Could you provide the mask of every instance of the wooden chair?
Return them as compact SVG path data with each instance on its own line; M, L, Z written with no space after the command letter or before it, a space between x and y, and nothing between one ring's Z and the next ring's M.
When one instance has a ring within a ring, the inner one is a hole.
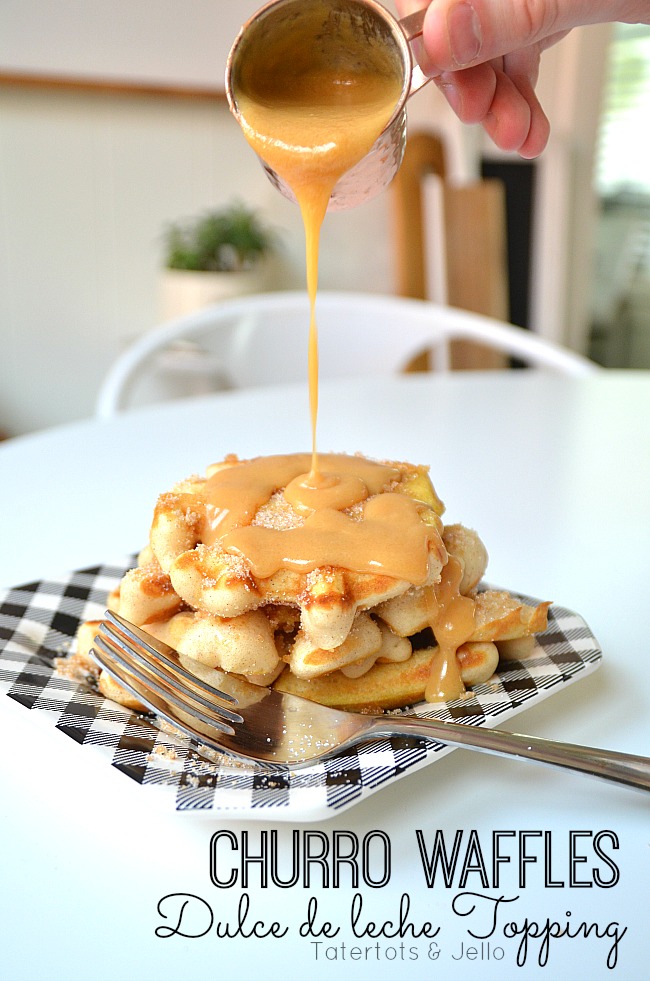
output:
M507 322L509 318L505 194L503 186L499 180L481 180L461 187L448 184L444 145L436 134L425 132L416 132L409 136L402 165L392 185L399 295L428 300L427 269L427 233L423 184L429 175L436 175L441 182L442 226L440 238L445 252L445 302L451 306ZM452 350L452 367L457 368L491 369L508 365L502 354L468 341L455 341ZM413 368L422 369L429 365L421 359Z

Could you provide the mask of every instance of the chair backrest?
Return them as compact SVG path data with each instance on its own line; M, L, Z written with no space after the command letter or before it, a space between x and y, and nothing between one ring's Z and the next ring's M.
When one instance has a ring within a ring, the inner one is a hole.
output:
M166 366L160 359L174 346L181 362L168 358L167 367L184 363L179 343L191 342L195 368L215 378L214 389L252 387L307 380L309 304L305 292L277 292L248 296L207 307L185 317L161 325L144 334L116 360L103 380L96 404L96 414L104 419L129 406L143 376ZM480 341L527 363L578 376L597 369L592 362L540 339L533 333L471 313L423 301L373 294L320 292L317 303L319 342L319 371L321 378L389 374L404 370L419 353L430 349L433 370L449 369L449 342L456 339Z

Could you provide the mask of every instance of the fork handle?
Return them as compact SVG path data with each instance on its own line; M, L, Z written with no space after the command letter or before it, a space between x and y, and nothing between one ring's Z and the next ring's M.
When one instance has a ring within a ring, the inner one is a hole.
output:
M577 771L636 788L650 790L650 758L518 734L427 718L404 716L391 718L389 723L385 717L376 717L366 735L408 735L432 738L443 743L503 756L513 756L568 770Z

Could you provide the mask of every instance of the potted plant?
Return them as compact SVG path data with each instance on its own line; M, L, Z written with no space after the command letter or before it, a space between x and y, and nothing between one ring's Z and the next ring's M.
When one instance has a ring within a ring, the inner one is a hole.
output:
M268 286L269 274L268 259L278 246L275 232L264 224L256 212L240 202L235 202L221 209L208 211L189 221L172 223L165 232L165 270L162 293L162 311L164 319L170 319L225 298L264 290Z

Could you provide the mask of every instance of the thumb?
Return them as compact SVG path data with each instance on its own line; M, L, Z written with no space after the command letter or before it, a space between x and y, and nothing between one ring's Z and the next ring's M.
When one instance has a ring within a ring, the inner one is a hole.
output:
M447 71L478 64L534 44L542 48L546 47L560 35L579 25L624 19L635 4L619 0L503 0L432 0L424 22L423 39L427 62L434 70Z

